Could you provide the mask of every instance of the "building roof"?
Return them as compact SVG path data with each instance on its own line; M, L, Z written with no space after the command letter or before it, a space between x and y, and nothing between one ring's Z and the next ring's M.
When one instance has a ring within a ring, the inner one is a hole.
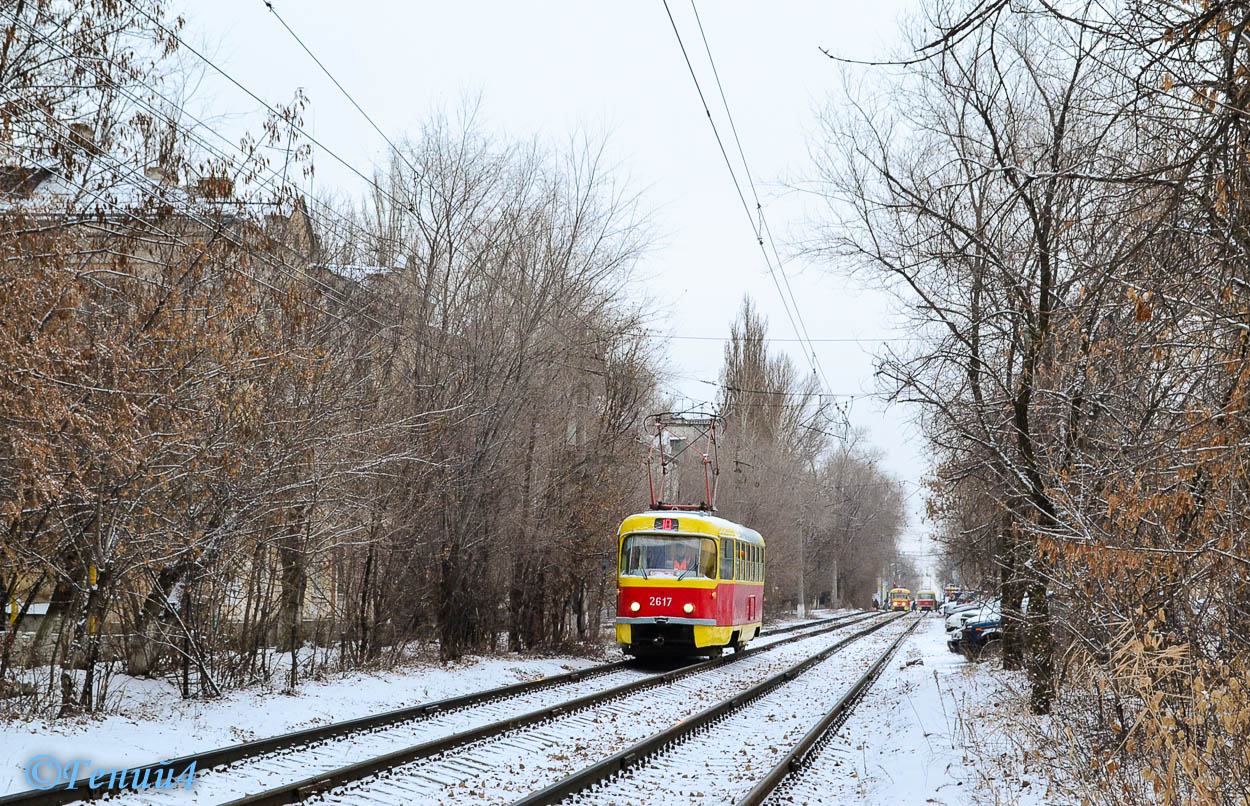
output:
M18 198L28 198L39 185L52 176L52 170L39 166L26 166L0 165L0 196Z

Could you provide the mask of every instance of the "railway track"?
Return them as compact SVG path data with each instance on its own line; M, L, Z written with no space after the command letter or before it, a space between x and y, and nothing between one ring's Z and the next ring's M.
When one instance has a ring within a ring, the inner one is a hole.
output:
M758 804L774 792L802 757L847 714L902 641L914 630L920 619L904 616L887 619L874 639L847 647L852 639L840 641L751 687L546 787L512 802L516 806L562 803L588 804L707 803ZM760 764L772 765L761 779Z
M810 774L828 755L828 747L840 728L847 720L854 708L880 676L902 640L920 624L918 620L856 683L835 705L773 768L736 806L746 806L821 803L825 802L825 789L817 775Z
M404 764L384 759L355 775L355 782L326 788L318 803L358 806L381 803L428 804L457 803L507 803L519 796L558 780L582 763L607 756L653 733L657 721L664 725L695 714L727 693L747 691L760 679L792 668L797 660L811 656L814 651L834 651L894 620L890 617L867 616L870 625L847 636L804 633L771 648L746 655L730 664L709 665L664 684L615 696L479 740L457 746L453 752L437 752ZM231 806L284 803L282 791L234 801Z
M327 769L320 773L279 786L266 787L228 802L230 806L273 806L301 802L326 792L325 802L394 803L444 803L454 799L473 798L467 782L496 769L501 751L506 757L526 756L537 752L538 747L592 730L630 727L633 720L619 708L622 701L634 703L636 713L654 708L658 697L681 697L702 690L710 679L743 689L759 676L761 666L787 665L791 656L808 653L805 644L829 640L824 635L875 617L869 615L778 638L767 646L700 663L574 699L561 701L554 706L484 725L434 741L412 744L390 753L368 755L360 761Z
M455 697L178 758L171 761L137 768L181 771L194 762L197 772L195 789L113 793L110 802L218 802L292 779L303 781L310 769L332 774L337 769L418 747L431 751L480 738L558 714L571 703L593 703L609 692L622 692L657 685L781 645L842 628L869 616L853 614L773 629L762 634L757 644L743 654L690 665L662 674L646 673L631 661L621 661L541 679ZM92 792L80 781L74 790L63 787L0 797L0 806L56 806L79 801ZM275 802L296 802L309 794L306 786Z

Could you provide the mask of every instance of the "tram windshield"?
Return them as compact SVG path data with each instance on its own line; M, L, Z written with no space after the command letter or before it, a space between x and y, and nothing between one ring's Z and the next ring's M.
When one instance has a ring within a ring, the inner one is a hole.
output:
M709 538L669 535L631 535L625 538L622 549L620 572L622 576L693 578L715 578L717 557L715 541Z

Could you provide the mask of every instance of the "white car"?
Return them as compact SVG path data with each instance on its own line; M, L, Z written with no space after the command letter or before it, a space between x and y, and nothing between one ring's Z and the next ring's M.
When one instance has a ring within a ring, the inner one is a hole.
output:
M945 627L948 634L960 631L970 622L988 620L1001 617L1001 597L996 597L986 602L980 603L964 608L956 609L953 614L946 619ZM1020 607L1022 613L1027 611L1029 598L1027 594L1023 597Z
M966 623L971 620L975 620L984 612L997 608L998 600L993 600L987 603L983 602L971 603L955 609L947 618L945 622L946 633L954 633L962 630Z

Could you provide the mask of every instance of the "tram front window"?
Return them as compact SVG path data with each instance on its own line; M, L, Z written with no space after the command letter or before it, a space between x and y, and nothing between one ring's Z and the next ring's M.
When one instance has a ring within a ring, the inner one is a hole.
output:
M621 575L647 577L660 576L682 578L700 577L714 579L716 575L716 550L715 541L709 538L687 537L668 535L630 535L624 541L621 558Z

